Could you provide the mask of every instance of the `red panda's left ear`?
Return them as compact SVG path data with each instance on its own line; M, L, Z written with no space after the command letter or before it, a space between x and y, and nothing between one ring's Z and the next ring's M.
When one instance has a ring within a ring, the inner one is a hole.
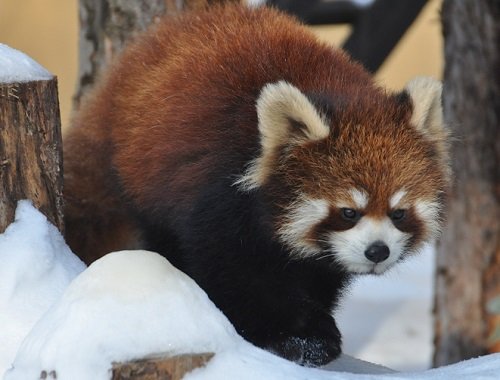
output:
M292 142L304 142L312 140L319 140L325 138L329 135L329 128L327 122L310 101L300 90L291 84L284 81L265 85L261 91L256 106L262 147L265 149L273 149L281 145L285 145Z
M449 132L444 123L442 104L442 83L432 78L424 77L417 77L409 82L405 87L405 91L410 97L413 106L413 110L410 122L423 136L427 140L434 145L442 163L447 167L449 163Z
M299 145L307 142L320 140L328 137L330 130L325 118L302 92L290 83L283 81L271 83L264 86L257 100L256 105L258 120L258 127L260 134L261 151L259 156L253 160L245 173L236 183L244 189L249 190L261 186L269 176L277 160L279 148L288 145Z

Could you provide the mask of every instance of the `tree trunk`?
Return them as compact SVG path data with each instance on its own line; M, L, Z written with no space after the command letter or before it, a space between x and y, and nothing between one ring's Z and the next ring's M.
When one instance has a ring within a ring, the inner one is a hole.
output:
M182 355L169 358L150 359L146 360L140 360L124 363L113 364L112 376L112 380L151 380L158 379L180 380L189 372L196 368L203 367L213 356L213 354L201 354L197 355Z
M56 226L63 232L62 201L61 141L60 120L57 87L57 78L48 80L12 83L0 83L0 234L13 220L18 200L30 199L37 208Z
M80 0L80 51L79 76L75 98L75 104L77 108L81 97L86 90L91 87L100 71L109 64L115 55L121 51L128 39L132 38L158 20L162 15L167 14L173 15L185 9L194 9L201 8L213 3L219 3L232 0L142 0L138 1L122 0Z
M455 181L450 198L448 222L438 249L435 309L435 365L443 365L490 352L500 351L500 122L500 2L496 0L444 0L442 15L445 41L444 108L445 118L455 138L452 152Z

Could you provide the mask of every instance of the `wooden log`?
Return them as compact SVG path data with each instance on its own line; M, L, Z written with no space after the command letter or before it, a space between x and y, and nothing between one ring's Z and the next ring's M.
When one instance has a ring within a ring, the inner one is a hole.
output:
M26 82L0 83L0 232L4 231L7 226L13 221L18 199L30 199L37 208L55 225L63 231L62 196L62 148L57 85L57 78L47 80L39 80Z
M133 361L125 363L114 363L112 371L112 380L178 380L183 379L184 375L196 368L203 367L214 355L210 353L193 355L182 355L168 358L146 359Z

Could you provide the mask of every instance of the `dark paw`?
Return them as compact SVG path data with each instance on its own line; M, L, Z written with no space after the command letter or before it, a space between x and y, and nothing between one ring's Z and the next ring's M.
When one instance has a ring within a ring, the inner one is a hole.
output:
M322 338L312 337L307 338L297 337L289 337L280 343L275 345L270 349L280 356L304 366L311 367L315 367L324 365L330 362L339 356L341 352L340 341L335 341Z
M330 362L339 356L341 352L341 335L332 317L319 319L315 325L311 326L304 330L292 335L283 335L274 342L269 345L268 349L280 356L305 366L312 367L321 366Z

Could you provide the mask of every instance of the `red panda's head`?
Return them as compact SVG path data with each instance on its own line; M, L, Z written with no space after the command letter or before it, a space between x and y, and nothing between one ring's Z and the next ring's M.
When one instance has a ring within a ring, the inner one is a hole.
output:
M283 81L264 86L257 101L261 149L260 155L252 161L243 176L237 183L244 191L263 190L276 207L275 228L277 238L290 249L293 256L299 258L310 257L333 262L354 273L381 273L438 236L442 219L442 209L449 178L447 133L443 125L441 102L441 83L427 78L419 78L410 82L401 94L389 95L377 90L366 94L360 93L309 93Z

